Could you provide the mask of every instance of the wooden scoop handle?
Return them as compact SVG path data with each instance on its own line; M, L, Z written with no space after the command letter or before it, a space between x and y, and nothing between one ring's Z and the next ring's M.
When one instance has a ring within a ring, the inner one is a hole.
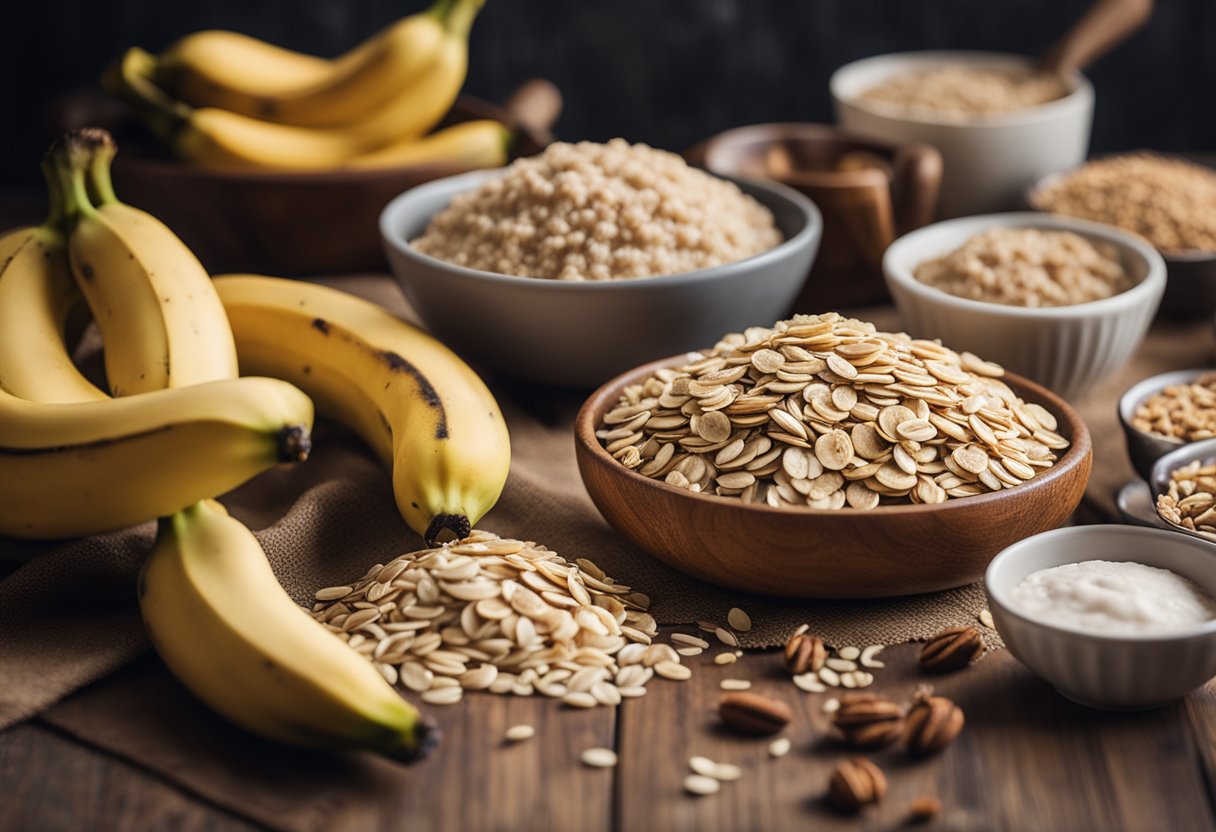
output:
M1130 36L1147 21L1152 12L1153 0L1097 0L1086 13L1045 56L1042 63L1044 69L1057 75L1066 76L1091 64Z

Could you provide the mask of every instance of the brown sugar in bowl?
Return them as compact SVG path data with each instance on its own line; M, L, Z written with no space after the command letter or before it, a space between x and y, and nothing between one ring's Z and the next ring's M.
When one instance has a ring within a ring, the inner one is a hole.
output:
M890 597L942 590L978 581L995 554L1020 539L1061 526L1077 507L1084 493L1092 465L1092 446L1088 430L1077 413L1066 402L1037 384L1009 372L1002 378L1021 398L1044 406L1059 419L1059 431L1071 444L1054 466L1019 486L996 493L953 499L934 505L883 505L871 510L844 509L834 510L777 508L743 502L737 498L693 493L631 471L612 458L594 435L603 415L616 404L625 386L641 382L660 368L679 365L681 356L640 366L606 383L586 400L576 419L576 455L580 473L591 498L608 523L637 546L682 572L725 588L775 596L813 599Z

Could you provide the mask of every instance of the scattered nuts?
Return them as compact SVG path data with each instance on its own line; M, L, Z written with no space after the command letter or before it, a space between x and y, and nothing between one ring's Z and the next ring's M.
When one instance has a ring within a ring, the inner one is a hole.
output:
M510 742L518 742L529 739L534 736L535 730L533 726L528 724L519 724L509 727L505 734L505 739Z
M912 801L907 810L908 822L912 824L925 823L935 818L941 812L941 804L938 799L930 796L921 796Z
M886 667L883 662L875 658L880 651L884 650L884 645L870 645L862 650L860 654L859 663L864 667L876 669Z
M991 611L985 607L978 613L978 619L982 625L990 629L995 629L995 623Z
M691 794L701 796L713 794L719 791L721 787L720 781L712 777L698 774L692 774L685 777L683 783L684 790Z
M836 766L829 782L827 798L829 803L841 811L856 812L868 805L876 802L884 796L887 790L887 780L881 769L870 760L864 757L857 757L843 761Z
M823 640L817 636L810 634L800 633L793 636L788 640L784 650L784 658L787 669L794 675L799 675L809 672L817 672L823 667L827 659L827 651Z
M905 710L899 704L870 693L851 693L841 696L839 706L832 718L833 725L845 742L855 747L869 749L884 747L898 741L904 734Z
M739 732L755 735L768 735L777 733L785 727L793 718L792 710L784 703L758 694L746 692L728 694L722 697L719 703L719 717L725 725Z
M945 672L960 669L967 666L983 652L985 646L982 635L977 629L967 626L947 628L931 638L925 645L921 653L919 663L924 670L932 672Z
M926 755L939 751L956 739L964 726L965 720L963 711L952 701L943 697L930 695L926 692L921 692L907 714L906 725L905 743L911 754Z
M746 612L738 607L734 607L729 610L727 618L730 627L739 632L748 632L752 627L752 621Z
M792 743L788 737L781 737L772 741L768 748L769 755L775 758L779 758L784 756L790 751Z

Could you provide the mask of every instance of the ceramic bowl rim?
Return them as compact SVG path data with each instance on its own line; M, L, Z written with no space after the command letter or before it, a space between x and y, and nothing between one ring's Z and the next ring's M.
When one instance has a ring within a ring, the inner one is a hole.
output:
M439 271L489 283L561 293L589 293L672 288L748 277L815 245L822 235L823 219L818 207L806 196L780 183L748 177L707 174L759 192L766 197L752 196L771 211L770 197L787 201L800 215L802 227L773 248L741 260L712 267L674 274L605 281L563 281L501 274L461 266L417 251L398 230L404 217L414 217L419 212L411 210L415 203L437 194L450 194L451 198L506 174L507 168L472 171L431 181L409 189L390 200L380 214L379 227L382 240L396 253L430 271Z
M829 88L832 98L838 103L887 121L966 131L1036 124L1069 115L1077 108L1092 108L1094 93L1092 84L1082 72L1074 71L1070 78L1072 89L1065 95L1057 99L1017 110L966 120L904 114L895 109L869 104L858 96L845 96L840 89L850 75L871 66L899 62L928 65L958 63L974 65L1007 65L1015 63L1025 66L1033 65L1033 59L1023 55L1001 51L931 49L884 53L852 61L837 68L829 77Z
M686 354L666 358L633 368L611 379L592 392L580 407L575 423L575 442L595 461L630 482L682 500L703 501L728 509L765 516L817 518L837 518L861 511L856 509L813 509L809 507L775 508L767 505L745 503L734 498L689 492L624 467L607 452L594 435L598 417L610 408L614 397L627 385L641 380L659 369L673 366L686 358ZM918 516L926 514L964 511L969 508L996 505L1034 490L1049 488L1083 462L1093 452L1089 430L1079 415L1065 400L1038 384L1014 373L1006 373L1004 380L1048 405L1058 420L1066 422L1072 435L1068 450L1050 469L1017 487L934 504L881 505L865 511L865 516L878 518Z
M1141 238L1113 226L1037 211L1018 211L965 216L936 222L906 233L894 241L884 254L882 264L885 278L924 302L991 317L1019 320L1074 320L1100 318L1108 314L1125 312L1140 306L1150 297L1164 291L1166 280L1166 266L1159 252ZM912 270L930 256L921 256L914 265L910 263L922 240L930 235L973 227L971 231L959 234L958 246L977 233L997 228L1020 228L1067 231L1116 245L1124 255L1135 255L1146 269L1143 278L1130 288L1109 297L1083 303L1052 307L1025 307L981 301L960 297L923 283L914 277Z
M1123 646L1165 644L1176 644L1194 639L1216 637L1216 617L1201 624L1164 632L1109 634L1068 625L1049 622L1020 610L1008 599L1013 586L998 585L996 574L1048 540L1108 533L1136 535L1155 541L1162 547L1182 547L1190 549L1204 557L1216 557L1216 547L1206 547L1202 541L1162 529L1118 524L1095 524L1060 528L1033 535L1008 546L994 557L985 571L984 584L990 603L1000 608L1001 613L1022 623L1070 639L1105 645ZM1147 559L1135 561L1159 568L1166 568L1152 562L1154 547L1146 546L1144 550L1148 555ZM1216 587L1200 586L1210 594L1216 597ZM1061 564L1083 562L1079 558L1064 560Z
M1144 378L1131 386L1120 396L1117 406L1117 413L1123 427L1147 440L1165 444L1173 450L1191 443L1175 437L1169 437L1144 431L1134 426L1131 422L1135 410L1151 396L1162 391L1168 386L1191 382L1205 375L1216 373L1216 368L1193 368L1168 371Z

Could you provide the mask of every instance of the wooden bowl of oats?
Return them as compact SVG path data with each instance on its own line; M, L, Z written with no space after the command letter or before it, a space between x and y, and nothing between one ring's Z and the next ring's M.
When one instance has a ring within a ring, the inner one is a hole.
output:
M1092 445L1085 424L1068 404L1042 386L1007 372L997 386L1019 400L1020 414L1054 428L1036 434L1060 449L1050 467L1037 467L1018 485L994 481L995 492L953 476L959 463L988 462L971 444L949 440L950 461L922 464L923 470L941 474L913 478L915 496L880 500L858 481L851 480L840 501L810 493L806 505L792 506L772 497L777 485L766 485L768 499L761 502L691 491L683 475L654 478L664 470L655 460L631 470L605 448L605 416L619 414L616 430L637 430L628 409L621 411L622 394L689 362L688 354L643 365L605 384L585 402L576 420L576 453L580 472L592 500L608 522L633 543L678 570L726 588L775 596L815 599L888 597L943 590L979 580L992 557L1017 540L1061 526L1081 501L1092 465ZM935 411L926 420L898 412L904 407L892 404L869 411L853 395L836 391L849 385L831 384L836 406L853 405L853 413L872 418L867 427L852 426L852 450L841 451L843 429L823 434L796 453L783 444L797 427L784 414L770 415L775 426L749 416L738 421L787 438L754 449L765 451L748 465L760 475L774 467L765 458L776 449L792 457L804 478L822 470L821 457L831 466L848 467L847 455L863 455L878 470L866 483L891 496L907 485L884 454L878 435L896 431L902 447L930 447L928 424L942 424L952 433L964 434ZM728 435L705 456L719 461L739 450ZM743 478L725 462L715 481L741 487ZM834 412L815 382L809 402L824 413ZM999 469L1003 478L1024 467L1007 459L982 474ZM949 351L928 341L910 342L918 349ZM949 499L922 478L951 488ZM839 360L820 377L835 379ZM974 418L990 419L988 408ZM699 431L715 427L701 421ZM995 367L979 361L980 369Z

